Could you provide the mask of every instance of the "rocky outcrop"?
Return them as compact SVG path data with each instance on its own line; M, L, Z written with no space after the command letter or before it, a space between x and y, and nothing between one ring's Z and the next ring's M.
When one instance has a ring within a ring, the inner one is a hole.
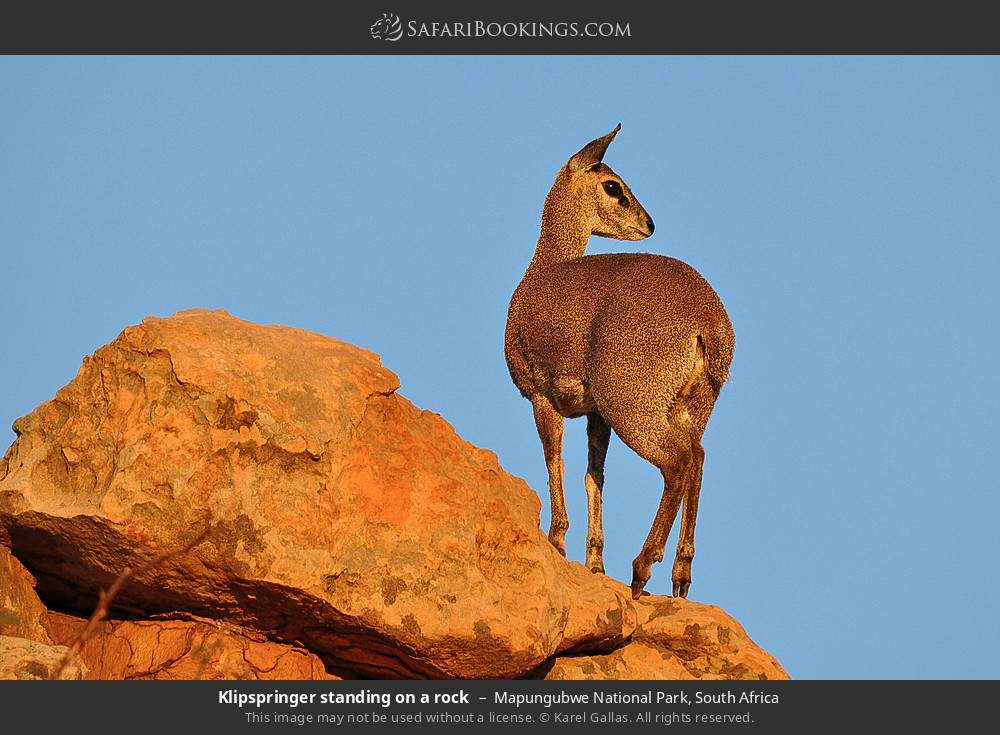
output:
M637 600L639 623L630 641L608 653L556 657L535 674L541 679L640 679L647 680L682 679L787 679L788 675L776 660L752 641L738 622L717 607L667 597L649 596Z
M84 615L123 568L137 568L167 550L187 550L137 574L124 586L96 640L124 653L101 657L85 646L84 659L99 676L261 676L285 660L290 674L319 675L308 655L321 657L328 671L354 676L503 678L523 676L546 666L557 673L565 660L613 655L636 645L637 608L625 586L558 556L539 528L540 501L524 482L503 472L494 454L463 442L440 416L418 409L397 393L398 379L370 352L303 330L247 323L222 312L189 311L167 319L146 319L85 360L77 376L51 400L13 424L18 437L0 463L0 536L36 578L42 600L61 611ZM70 639L81 623L54 617L59 642ZM705 666L704 675L746 674L735 661L731 666ZM205 663L204 646L215 646L222 658ZM259 657L263 663L240 668L236 657Z

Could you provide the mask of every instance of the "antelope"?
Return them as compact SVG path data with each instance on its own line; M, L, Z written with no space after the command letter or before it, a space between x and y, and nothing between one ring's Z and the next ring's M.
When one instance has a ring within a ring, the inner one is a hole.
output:
M637 600L650 578L653 564L661 561L672 525L683 502L681 527L672 574L673 597L687 597L691 581L695 529L704 458L701 439L717 397L727 378L736 338L721 300L704 278L690 266L674 258L644 253L584 254L591 235L637 242L653 234L654 223L621 177L602 161L621 126L588 143L561 168L545 200L540 234L533 257L510 302L505 335L505 357L514 385L531 404L547 467L551 509L550 542L564 557L568 522L563 489L562 443L564 419L587 416L588 462L585 481L588 503L586 565L594 573L604 573L602 510L605 459L612 429L629 448L658 468L665 482L661 499L646 540L632 564L631 594Z

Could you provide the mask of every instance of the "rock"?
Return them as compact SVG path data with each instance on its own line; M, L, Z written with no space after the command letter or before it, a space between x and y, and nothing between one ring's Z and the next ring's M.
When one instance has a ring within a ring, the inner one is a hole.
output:
M23 638L0 635L0 680L47 679L53 678L67 650L65 646L55 646ZM86 677L86 667L78 662L70 662L62 670L59 679L82 679Z
M0 636L23 638L47 644L52 643L41 621L46 611L45 607L35 592L35 580L31 575L10 552L7 547L0 545Z
M195 547L135 576L118 594L112 616L194 615L257 631L273 641L304 646L334 667L365 676L503 678L524 675L560 651L611 650L628 638L636 624L635 609L625 587L558 556L539 527L539 499L524 482L503 472L494 454L465 443L440 416L418 409L397 393L398 379L372 353L308 331L247 323L222 312L191 311L133 326L85 360L76 377L50 400L13 424L18 437L0 463L0 521L14 553L37 578L40 597L56 608L89 615L97 596L126 567L138 567L163 551L182 549L207 526L209 535Z
M751 641L739 623L717 608L670 598L646 597L633 604L628 587L558 556L539 528L539 499L522 481L503 472L494 454L463 442L440 416L418 409L396 393L398 381L370 352L302 330L249 324L221 312L192 311L129 328L87 359L75 379L52 399L15 423L17 437L0 466L0 676L49 678L66 649L78 637L84 618L46 610L34 588L51 607L90 615L98 596L127 567L137 571L115 599L109 619L90 637L65 677L142 678L298 679L344 676L591 679L596 678L788 678L776 661ZM165 551L179 552L151 569L141 566Z
M195 620L151 620L147 621L105 621L84 644L79 654L89 673L89 678L117 680L126 679L299 680L341 678L328 673L322 661L315 655L301 648L267 641L263 636L215 621ZM47 618L48 630L55 641L67 646L77 639L86 623L86 619L50 612Z
M773 657L754 643L739 623L718 607L663 596L646 596L637 601L639 623L631 641L609 653L601 655L558 656L535 673L536 678L571 680L608 679L789 679L788 675Z

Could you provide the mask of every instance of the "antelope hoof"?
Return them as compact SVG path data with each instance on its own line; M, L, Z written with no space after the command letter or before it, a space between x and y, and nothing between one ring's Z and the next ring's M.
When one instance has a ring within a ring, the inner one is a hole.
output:
M644 588L650 577L649 571L641 574L634 571L631 586L631 593L634 600L639 598L644 595L648 595L649 593L645 592Z
M678 598L686 598L688 594L689 588L692 580L691 573L691 561L690 557L685 556L676 558L672 572L673 597Z
M637 599L644 594L644 587L651 577L653 564L662 560L662 553L652 552L647 552L645 546L638 556L632 562L633 573L631 587L633 599Z
M592 573L599 574L605 574L605 569L603 561L603 555L600 550L594 547L588 547L587 560L587 566Z
M643 596L650 596L649 592L644 590L645 581L633 580L631 587L631 595L633 600L636 600Z
M550 542L560 555L562 555L565 559L566 555L565 541L564 537L558 536L550 532L548 538Z

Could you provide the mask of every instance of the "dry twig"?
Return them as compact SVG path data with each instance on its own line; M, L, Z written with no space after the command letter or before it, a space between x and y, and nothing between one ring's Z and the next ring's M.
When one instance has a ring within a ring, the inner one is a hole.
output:
M196 537L182 547L169 550L134 568L126 567L106 590L100 590L97 606L60 661L50 678L59 680L65 668L80 651L86 642L96 631L107 615L111 604L124 585L134 576L148 572L174 557L188 552L205 540L210 530L210 525L206 525L205 529Z

